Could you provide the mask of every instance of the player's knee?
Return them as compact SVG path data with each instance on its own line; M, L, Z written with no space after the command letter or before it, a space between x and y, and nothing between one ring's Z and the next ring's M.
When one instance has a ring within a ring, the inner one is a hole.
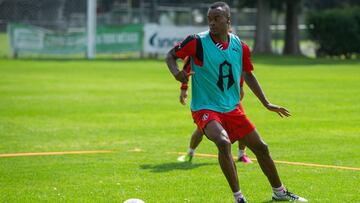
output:
M231 148L231 144L229 140L225 138L223 138L219 139L216 143L217 147L218 147L219 151L227 151Z
M259 146L257 146L256 150L256 154L262 156L267 156L271 153L269 153L269 148L267 144L265 143L260 144Z
M216 144L220 151L224 150L228 150L231 149L231 143L225 130L224 129L221 133L221 134L220 138L216 141Z

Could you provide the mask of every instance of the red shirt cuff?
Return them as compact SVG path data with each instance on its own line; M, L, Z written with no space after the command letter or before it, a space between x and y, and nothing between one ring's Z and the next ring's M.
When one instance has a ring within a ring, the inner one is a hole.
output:
M183 90L187 90L188 88L188 84L186 83L182 83L180 89Z

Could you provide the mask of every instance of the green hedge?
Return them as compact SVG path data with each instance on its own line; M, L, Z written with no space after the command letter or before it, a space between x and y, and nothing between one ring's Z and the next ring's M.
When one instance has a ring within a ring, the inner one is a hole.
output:
M310 37L310 39L314 40L318 45L317 56L344 56L349 59L353 54L360 54L360 7L353 7L355 8L338 9L334 9L323 11L310 12L307 18L308 29Z

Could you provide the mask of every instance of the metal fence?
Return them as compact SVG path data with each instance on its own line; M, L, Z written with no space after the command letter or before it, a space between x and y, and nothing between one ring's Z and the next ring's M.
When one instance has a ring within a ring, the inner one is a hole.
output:
M97 27L107 30L118 27L136 24L142 25L153 23L163 26L206 26L207 23L206 14L209 3L196 3L196 0L190 7L185 3L188 1L180 1L176 4L169 1L139 0L97 0L96 15L96 21ZM9 47L9 41L6 31L9 24L18 24L35 26L57 34L66 33L82 33L86 32L87 13L86 9L87 5L87 0L0 0L0 46L8 49L0 51L0 56L8 56L12 53ZM251 47L255 33L256 9L244 8L240 10L236 8L232 8L232 18L233 30L243 38ZM285 29L284 25L284 14L273 12L272 19L272 23L273 49L275 53L280 53L283 45L282 41ZM109 49L104 55L108 57L121 56L127 57L134 55L135 57L146 56L142 51L129 52L125 50L121 51L113 51L116 49ZM314 45L309 42L302 42L301 46L304 53L308 55L313 55ZM306 40L306 28L302 23L300 26L302 41ZM35 56L47 54L45 53L32 53L30 51L27 55ZM84 54L79 54L75 57L84 57ZM236 1L230 1L230 7ZM300 22L303 23L302 16ZM109 26L112 28L103 28ZM72 57L75 55L67 55Z

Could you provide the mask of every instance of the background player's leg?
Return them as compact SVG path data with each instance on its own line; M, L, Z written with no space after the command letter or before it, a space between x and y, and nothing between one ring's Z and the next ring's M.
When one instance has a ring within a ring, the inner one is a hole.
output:
M206 126L204 130L205 134L208 138L209 139L215 143L218 149L218 157L219 163L224 174L231 188L234 193L239 191L240 190L237 172L235 164L231 154L231 143L224 129L221 125L221 124L214 120L209 122Z
M237 160L246 164L251 163L252 163L252 162L248 156L247 156L245 151L246 149L246 145L241 142L241 140L238 140L238 156Z
M189 149L191 149L195 150L198 146L202 140L203 136L203 132L198 128L196 128L192 134L192 136L190 142Z
M188 151L186 155L182 155L176 159L181 162L185 162L186 161L191 162L193 157L195 153L195 151L198 146L202 140L203 136L203 132L198 128L196 128L193 132L191 137Z
M246 146L247 145L243 144L239 139L238 144L238 149L241 150L245 150Z

